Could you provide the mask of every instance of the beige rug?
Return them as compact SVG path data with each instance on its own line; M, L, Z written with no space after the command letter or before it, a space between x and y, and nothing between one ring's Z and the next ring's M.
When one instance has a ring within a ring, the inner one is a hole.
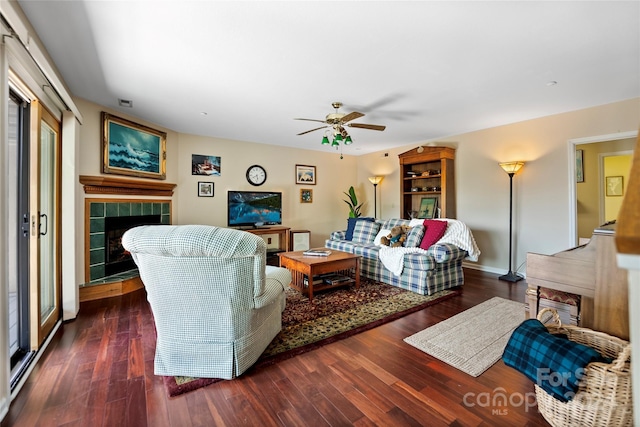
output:
M514 329L525 320L524 304L497 297L493 298L426 329L404 339L407 343L444 362L476 378L499 360Z

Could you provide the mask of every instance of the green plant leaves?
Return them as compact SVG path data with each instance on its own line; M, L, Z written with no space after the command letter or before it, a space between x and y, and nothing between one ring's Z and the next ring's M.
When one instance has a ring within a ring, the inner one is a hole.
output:
M350 210L349 214L349 218L356 218L361 216L360 210L363 204L358 204L358 202L354 187L352 185L347 192L343 193L348 196L350 200L343 200L349 206Z

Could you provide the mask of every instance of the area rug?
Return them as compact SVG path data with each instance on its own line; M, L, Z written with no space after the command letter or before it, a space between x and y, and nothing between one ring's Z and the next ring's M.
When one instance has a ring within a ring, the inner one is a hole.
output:
M251 369L267 366L378 326L420 310L449 298L460 294L460 290L447 290L438 292L430 296L424 296L389 285L363 278L359 290L351 287L314 294L313 303L310 303L307 297L292 289L286 289L286 307L282 315L283 328ZM221 381L220 379L181 377L163 377L169 396L175 396Z
M512 333L519 324L525 320L524 304L499 297L495 297L404 339L409 344L434 357L474 377L479 376L499 360Z

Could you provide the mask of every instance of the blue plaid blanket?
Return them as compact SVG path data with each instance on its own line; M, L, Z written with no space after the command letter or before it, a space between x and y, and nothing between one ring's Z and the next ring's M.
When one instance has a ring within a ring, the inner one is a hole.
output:
M563 336L551 334L540 321L533 319L528 319L517 327L510 338L504 351L502 358L505 364L521 372L548 393L562 402L566 402L572 399L577 391L579 382L583 377L586 365L593 362L612 362L603 357L593 348L572 341Z

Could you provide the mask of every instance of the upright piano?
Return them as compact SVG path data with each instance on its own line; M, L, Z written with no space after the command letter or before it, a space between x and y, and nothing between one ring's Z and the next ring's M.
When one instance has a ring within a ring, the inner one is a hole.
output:
M626 340L629 340L629 325L627 271L617 268L615 238L615 223L596 228L588 243L551 255L527 253L527 297L529 310L528 317L533 318L537 316L539 304L539 288L542 287L580 295L581 297L579 319L579 326L601 331Z

